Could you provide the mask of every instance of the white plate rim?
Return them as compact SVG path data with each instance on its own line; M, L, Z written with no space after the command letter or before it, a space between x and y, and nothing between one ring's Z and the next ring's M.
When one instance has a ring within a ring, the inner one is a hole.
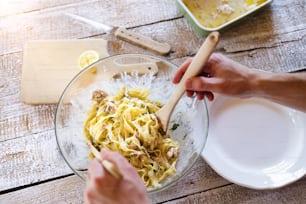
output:
M237 167L227 165L223 166L219 164L222 163L222 159L212 156L212 152L211 150L214 146L210 139L213 136L210 130L212 129L212 122L213 114L212 116L214 107L213 106L216 102L222 100L226 102L221 102L221 104L229 101L234 100L238 101L238 103L246 103L253 102L253 100L259 100L273 107L283 109L289 112L293 112L302 118L303 122L305 122L303 127L304 133L300 135L302 135L302 149L302 153L306 151L306 130L305 132L306 126L306 114L284 106L262 99L253 98L249 99L241 99L229 97L228 96L216 95L216 96L213 102L207 102L208 106L209 118L209 125L210 129L208 132L208 136L207 140L206 145L202 153L202 156L204 159L210 166L213 169L221 176L227 180L238 185L249 188L259 190L263 190L280 188L288 185L298 180L306 175L306 159L296 161L297 164L300 165L300 173L297 175L286 179L286 181L275 181L270 183L266 183L263 179L260 184L252 182L252 179L243 179L239 178L239 169L234 169ZM229 170L236 172L236 176L229 174ZM250 171L250 177L254 175ZM225 166L228 169L224 169ZM264 179L264 177L261 178Z

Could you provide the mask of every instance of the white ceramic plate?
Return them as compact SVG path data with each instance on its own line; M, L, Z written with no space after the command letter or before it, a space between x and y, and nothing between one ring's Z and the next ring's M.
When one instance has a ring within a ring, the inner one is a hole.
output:
M306 174L306 114L262 99L240 99L221 96L217 96L213 102L208 102L209 118L209 132L206 145L202 154L204 158L216 172L228 180L239 185L255 189L271 189L281 187L297 180Z

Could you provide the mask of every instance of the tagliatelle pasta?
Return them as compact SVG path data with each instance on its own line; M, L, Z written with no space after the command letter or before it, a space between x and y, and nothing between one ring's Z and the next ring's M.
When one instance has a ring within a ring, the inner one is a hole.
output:
M163 180L177 171L175 167L178 156L179 145L164 132L161 127L157 118L154 113L163 106L160 102L151 100L147 98L150 93L149 89L141 88L128 89L124 86L115 96L108 96L105 92L97 90L93 95L94 104L89 112L89 115L84 125L84 131L87 138L98 149L104 148L121 153L136 169L139 175L144 182L146 187L155 189L160 187Z

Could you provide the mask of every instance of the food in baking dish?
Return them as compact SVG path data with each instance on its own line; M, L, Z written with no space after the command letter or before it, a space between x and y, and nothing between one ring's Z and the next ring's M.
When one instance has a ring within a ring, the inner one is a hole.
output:
M254 9L268 0L183 0L183 2L193 15L198 21L202 26L209 28L215 28L220 26Z

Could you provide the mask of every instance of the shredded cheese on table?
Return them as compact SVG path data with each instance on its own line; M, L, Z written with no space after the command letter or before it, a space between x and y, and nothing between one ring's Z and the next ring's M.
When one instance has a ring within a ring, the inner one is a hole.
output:
M115 96L109 96L104 92L99 90L94 92L93 97L94 102L84 125L84 132L87 138L96 148L100 149L104 148L121 153L136 169L139 175L142 179L146 187L155 189L161 187L161 182L176 172L175 166L177 161L179 146L177 142L170 138L162 129L157 118L154 114L158 110L163 106L160 102L151 100L147 98L150 93L148 89L139 87L132 89L128 89L124 86ZM92 153L90 156L93 157Z

